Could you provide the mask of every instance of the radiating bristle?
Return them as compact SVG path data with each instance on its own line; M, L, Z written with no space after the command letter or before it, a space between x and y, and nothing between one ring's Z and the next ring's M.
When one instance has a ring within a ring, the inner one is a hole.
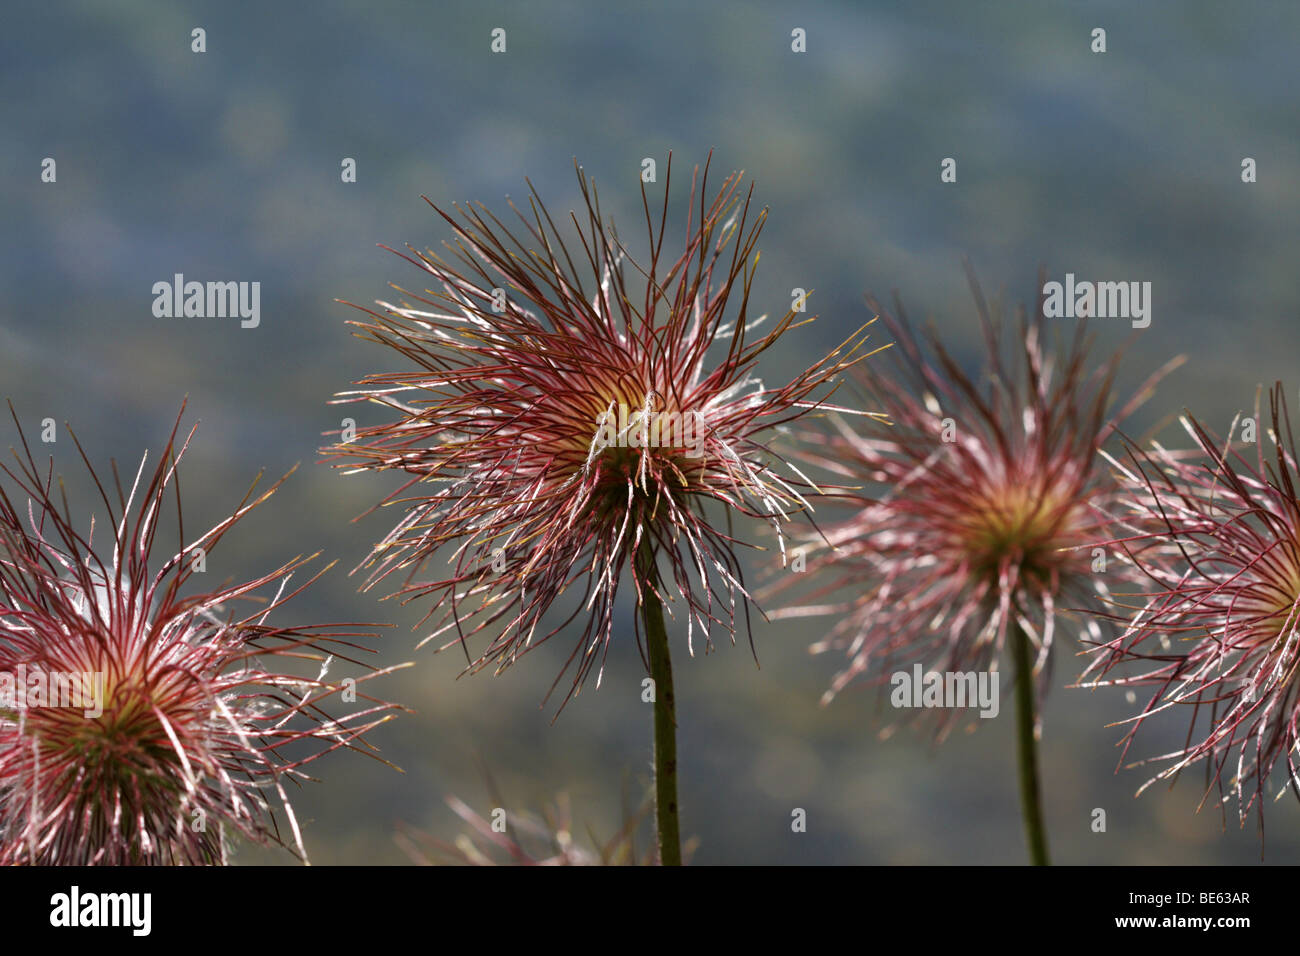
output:
M806 483L763 445L764 433L805 415L860 356L861 329L836 351L779 388L766 387L754 374L758 359L800 318L793 309L757 338L748 300L765 212L756 212L735 174L708 200L707 168L693 177L684 247L665 253L671 174L667 175L658 219L642 184L650 253L638 265L600 212L594 186L577 171L586 209L572 218L576 239L564 240L535 192L515 234L481 206L439 213L455 235L449 258L413 251L406 259L423 270L432 289L356 321L360 336L395 351L408 368L369 376L338 401L379 403L393 414L381 424L358 428L355 439L326 450L340 468L403 471L409 479L386 500L403 506L406 515L370 555L367 588L400 571L402 599L427 602L434 638L455 644L482 633L489 642L470 667L503 667L572 623L577 644L564 670L574 669L566 701L603 657L612 635L615 598L626 570L639 596L648 583L633 565L644 541L668 564L663 596L687 621L687 639L735 636L738 606L747 613L749 597L729 527L714 522L729 510L762 519L778 530L804 506ZM546 613L570 586L581 598L572 620L542 623ZM430 559L440 550L451 571L423 576Z
M1152 781L1172 778L1197 763L1205 766L1205 799L1216 793L1221 804L1235 799L1242 824L1251 808L1256 809L1262 838L1266 779L1285 761L1279 795L1290 787L1300 798L1296 756L1300 703L1295 677L1300 657L1300 507L1296 495L1297 455L1280 382L1270 392L1268 431L1257 399L1249 433L1220 438L1188 414L1181 419L1196 452L1130 448L1126 493L1115 513L1122 533L1112 544L1126 551L1144 575L1139 593L1118 596L1109 614L1125 629L1120 637L1096 649L1083 686L1146 686L1154 689L1143 711L1128 720L1123 750L1126 757L1138 730L1157 713L1179 708L1190 723L1185 745L1176 752L1144 762L1163 765Z
M1108 537L1101 507L1114 485L1097 460L1099 446L1133 402L1111 417L1107 409L1117 357L1090 369L1084 326L1056 346L1040 308L1031 318L1021 309L1014 339L1007 340L1001 318L992 311L967 267L986 348L979 379L970 378L933 332L921 342L898 302L893 313L869 297L868 304L894 334L893 362L860 379L868 403L883 410L889 423L841 424L822 453L810 459L861 490L838 494L834 500L852 509L850 517L822 526L826 539L807 563L817 588L779 616L834 615L839 618L813 650L845 652L849 665L834 678L827 699L854 682L888 683L891 674L919 663L938 672L963 673L996 669L1011 626L1023 626L1037 651L1035 669L1044 690L1061 608L1086 607L1125 569L1115 566L1097 574L1090 544ZM959 709L933 711L942 738L964 714Z
M277 627L267 617L311 581L289 591L290 576L310 560L301 558L255 580L204 593L193 579L196 548L208 555L226 531L279 487L252 499L252 490L232 515L155 566L151 558L164 508L181 509L176 475L192 433L177 448L175 429L151 474L142 463L132 486L107 488L90 472L104 510L91 538L54 499L53 462L42 472L24 441L15 467L0 464L0 554L0 864L106 865L223 863L229 837L237 833L257 842L282 843L305 860L305 848L284 789L312 759L339 747L370 751L361 735L386 719L393 707L355 691L355 683L382 672L370 670L350 686L325 680L328 662L366 650L365 636L337 626ZM310 678L275 670L277 660L315 661L320 675ZM320 705L343 690L352 712L337 721L327 717ZM251 614L236 613L235 605L264 590L272 597Z

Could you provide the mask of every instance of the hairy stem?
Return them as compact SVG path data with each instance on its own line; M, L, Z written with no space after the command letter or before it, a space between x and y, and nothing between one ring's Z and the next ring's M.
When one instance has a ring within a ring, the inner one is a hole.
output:
M1031 645L1028 636L1018 623L1013 623L1011 636L1016 672L1016 696L1019 779L1023 821L1032 865L1049 866L1046 831L1043 820L1041 791L1039 779L1035 731L1036 713Z
M654 551L648 540L643 540L638 556L643 591L641 612L644 625L652 679L654 683L654 754L656 819L660 864L667 866L681 866L681 855L677 787L676 714L669 644L660 599L653 589L658 581Z

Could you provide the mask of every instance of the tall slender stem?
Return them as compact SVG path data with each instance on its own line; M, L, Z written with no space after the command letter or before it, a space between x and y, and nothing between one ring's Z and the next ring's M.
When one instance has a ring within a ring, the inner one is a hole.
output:
M654 753L656 818L660 865L681 866L681 857L677 786L676 715L670 652L661 602L652 588L658 583L657 566L653 548L648 539L643 541L637 557L643 584L643 601L641 610L654 689Z
M1011 638L1016 671L1016 696L1019 779L1022 811L1031 864L1037 866L1049 866L1046 832L1043 820L1041 792L1037 761L1037 744L1035 735L1036 713L1031 647L1028 636L1018 623L1012 623Z

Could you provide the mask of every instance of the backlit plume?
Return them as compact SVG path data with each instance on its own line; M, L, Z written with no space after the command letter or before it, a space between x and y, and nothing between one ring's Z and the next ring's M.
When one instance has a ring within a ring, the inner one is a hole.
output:
M735 173L710 195L707 166L694 174L681 237L669 238L671 168L658 201L642 182L646 257L638 264L601 210L593 183L577 170L583 205L567 240L533 191L513 232L483 206L437 211L454 235L447 257L413 251L407 258L431 286L356 323L360 336L385 346L404 368L369 376L340 400L382 405L387 420L358 428L354 439L328 450L342 468L401 472L407 481L386 500L406 513L373 551L367 587L399 572L401 598L428 601L433 638L452 644L482 633L488 642L470 668L503 668L571 623L577 641L563 671L574 673L566 702L609 647L617 592L627 570L638 598L650 586L686 621L687 641L735 635L738 614L749 602L730 521L737 514L769 522L784 560L786 521L807 507L802 474L768 450L768 436L823 404L838 376L861 357L862 330L788 383L773 387L756 377L760 357L806 320L793 308L772 324L752 314L749 299L765 211L756 211ZM570 587L574 592L549 622L542 619ZM428 573L436 553L448 569Z
M1204 801L1236 802L1242 824L1252 807L1257 813L1262 838L1267 779L1277 772L1276 796L1300 792L1296 751L1300 737L1300 693L1296 679L1300 658L1300 504L1297 500L1297 453L1280 382L1269 394L1267 429L1257 400L1253 418L1235 422L1225 441L1188 415L1181 420L1196 449L1192 455L1155 446L1148 452L1133 451L1123 465L1129 491L1118 514L1125 534L1114 543L1127 551L1146 575L1141 592L1118 599L1111 615L1125 627L1123 635L1097 649L1083 685L1148 688L1150 696L1140 713L1127 720L1123 751L1127 757L1139 729L1160 714L1179 717L1189 725L1184 746L1140 762L1161 767L1145 787L1194 767L1204 769Z
M360 694L355 685L382 672L367 669L349 683L326 679L365 649L365 636L334 627L272 625L267 618L311 582L289 590L290 577L311 558L300 558L254 580L205 592L194 578L199 554L205 567L222 535L276 489L252 500L252 490L230 517L186 544L182 536L177 470L193 432L177 447L175 430L151 472L144 461L125 490L114 465L111 487L89 472L102 511L84 526L73 518L50 467L39 467L25 441L12 466L0 464L0 864L108 865L225 863L234 835L259 843L283 843L305 861L307 853L285 789L305 779L304 766L325 753L342 747L374 756L362 735L388 718L394 707ZM158 565L152 559L162 519L174 509L178 549ZM332 720L321 707L329 697L342 700L347 716ZM256 609L235 610L261 593Z

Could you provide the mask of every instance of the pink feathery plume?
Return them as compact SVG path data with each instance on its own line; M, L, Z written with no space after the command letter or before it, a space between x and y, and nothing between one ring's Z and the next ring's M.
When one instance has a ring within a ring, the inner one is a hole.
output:
M358 679L327 680L328 666L366 649L366 636L332 626L276 626L267 618L319 576L289 590L290 577L312 558L300 558L252 580L207 591L195 586L196 553L207 556L232 526L273 493L280 482L252 501L252 488L230 517L187 543L182 520L177 470L194 431L177 446L178 421L152 472L143 458L133 481L124 490L114 465L112 486L102 483L77 445L104 510L83 536L54 483L53 465L38 467L24 436L13 466L0 464L0 864L105 865L226 863L230 836L285 845L306 862L303 840L285 786L305 779L304 766L326 753L344 747L374 756L362 735L390 718L394 706L358 693L355 685L383 672L368 668ZM169 497L175 498L178 548L159 564L152 558ZM327 698L359 703L347 715L333 719L322 709ZM291 662L320 670L317 676L301 676L288 669ZM251 612L235 608L254 599L262 605Z
M1139 791L1199 764L1206 770L1203 803L1216 793L1221 807L1236 799L1241 825L1254 807L1262 840L1265 784L1274 771L1282 774L1278 798L1289 789L1300 798L1296 756L1300 710L1297 675L1300 616L1300 504L1297 500L1297 453L1280 382L1270 392L1267 430L1257 397L1253 420L1235 421L1224 441L1188 414L1180 420L1195 446L1192 452L1172 451L1157 445L1144 453L1132 448L1122 468L1128 492L1116 514L1124 532L1113 544L1124 549L1146 577L1144 590L1117 602L1109 614L1125 629L1119 637L1096 648L1082 686L1150 687L1151 696L1140 713L1126 720L1122 763L1140 729L1159 714L1181 713L1190 725L1182 748L1138 762L1163 766ZM1239 423L1246 442L1232 442Z
M648 588L679 608L691 647L698 631L708 649L717 633L735 638L738 611L750 606L730 519L739 514L769 522L784 556L786 522L807 507L808 481L767 446L769 436L824 404L838 377L860 358L861 328L837 349L782 385L767 385L755 374L761 357L807 320L792 309L760 333L765 317L752 316L749 299L765 211L755 211L737 173L708 193L708 166L693 175L684 233L675 246L668 238L671 157L658 216L642 182L649 260L638 265L601 211L594 185L577 169L585 208L570 217L576 238L564 239L535 191L513 232L482 205L437 211L454 235L448 259L430 251L402 257L422 271L431 288L357 321L358 335L390 349L406 368L369 376L338 400L378 404L390 414L384 423L357 428L355 439L326 450L344 469L400 472L407 480L384 503L400 506L405 514L371 554L366 588L401 572L400 598L427 603L434 638L449 646L482 635L488 642L469 669L502 668L568 627L576 641L563 673L574 671L566 703L609 649L620 585L630 575L639 606ZM427 571L436 554L449 564L447 571ZM572 589L571 612L556 605Z

